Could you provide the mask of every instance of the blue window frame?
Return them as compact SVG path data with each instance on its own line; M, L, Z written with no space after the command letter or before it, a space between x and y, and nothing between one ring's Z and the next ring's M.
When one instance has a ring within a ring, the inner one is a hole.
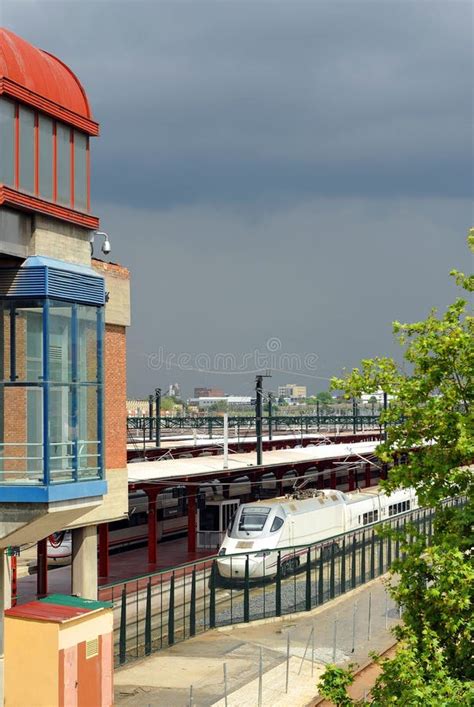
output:
M47 297L43 299L6 298L0 301L0 484L36 484L45 485L104 479L103 427L103 307L55 299Z

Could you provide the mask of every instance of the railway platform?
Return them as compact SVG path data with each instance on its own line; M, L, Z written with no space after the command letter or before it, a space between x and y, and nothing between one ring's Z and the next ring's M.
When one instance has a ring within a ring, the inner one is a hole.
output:
M188 548L187 537L182 537L160 543L156 563L149 563L147 547L140 547L109 555L109 576L98 578L99 587L105 584L128 580L132 577L174 567L174 566L196 561L212 555L211 550L190 552ZM49 569L47 575L47 589L49 594L56 593L70 594L71 584L71 567L68 565ZM19 578L17 586L17 597L18 603L23 603L37 598L37 577L36 573Z

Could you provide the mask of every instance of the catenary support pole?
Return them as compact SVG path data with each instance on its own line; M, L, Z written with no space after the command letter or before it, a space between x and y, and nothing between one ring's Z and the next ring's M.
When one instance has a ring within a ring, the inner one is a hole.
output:
M268 395L268 438L270 442L272 439L272 418L273 412L272 408L273 400L273 394L270 392Z
M149 426L149 440L153 442L153 395L149 395L148 404Z
M256 416L255 420L256 430L256 441L257 463L258 466L262 464L262 410L263 388L263 375L256 375Z
M228 468L228 413L224 413L223 420L223 433L224 431L223 450L224 454L223 459L223 468L226 469Z
M161 447L161 388L156 388L155 391L155 442L157 448Z

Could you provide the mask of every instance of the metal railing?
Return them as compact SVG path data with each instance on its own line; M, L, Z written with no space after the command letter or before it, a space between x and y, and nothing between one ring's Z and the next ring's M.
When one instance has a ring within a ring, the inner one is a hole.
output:
M433 515L431 509L418 509L363 528L348 532L314 544L268 551L260 578L255 577L255 555L246 553L239 555L215 556L162 571L107 585L100 588L100 599L113 601L115 616L114 654L116 663L121 665L130 660L142 657L213 628L308 611L387 572L394 559L400 558L405 537L411 543L415 531L422 532L430 543ZM398 529L396 536L391 538L376 532L382 526ZM238 580L231 583L221 574L225 567L235 577L234 569L238 567ZM461 501L457 499L449 502L457 505Z
M361 430L368 427L379 427L379 415L301 415L295 414L293 415L276 415L271 417L265 416L262 419L263 428L268 428L270 420L273 431L283 431L297 428L307 432L312 428L327 428L345 430ZM198 415L194 416L160 416L160 429L206 429L209 431L223 429L224 419L222 415L209 416L205 415ZM142 416L128 416L127 421L128 430L156 430L156 417ZM246 430L255 428L255 416L247 415L235 415L228 418L229 428Z
M76 443L70 439L65 441L49 441L47 445L49 466L49 483L60 483L100 478L100 468L98 464L101 442L97 440L80 440ZM0 485L14 484L45 485L44 459L44 442L0 442ZM88 451L88 445L97 450L93 452ZM76 444L78 448L77 455L73 451ZM73 465L77 456L77 468Z

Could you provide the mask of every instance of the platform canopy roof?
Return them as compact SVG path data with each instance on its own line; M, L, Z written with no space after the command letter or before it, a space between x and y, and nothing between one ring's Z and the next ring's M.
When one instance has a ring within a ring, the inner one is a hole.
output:
M223 456L196 457L187 459L171 459L167 457L159 460L128 463L128 474L129 484L170 480L176 481L187 477L205 475L224 475L230 472L241 471L243 475L250 470L256 468L256 453L244 453L229 454L228 469L223 469ZM263 465L267 471L269 467L307 462L319 462L325 460L343 460L349 457L359 456L363 459L367 455L372 455L380 441L361 442L312 446L266 452L263 456Z

